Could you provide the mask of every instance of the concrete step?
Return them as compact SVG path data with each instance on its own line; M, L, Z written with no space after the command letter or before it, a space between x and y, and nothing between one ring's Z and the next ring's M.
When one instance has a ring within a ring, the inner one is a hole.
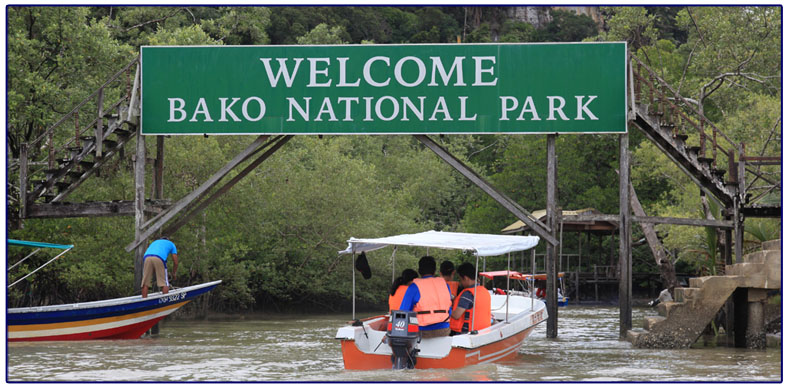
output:
M684 305L686 303L672 302L665 302L661 303L657 306L659 315L666 318L670 316L670 312Z
M674 301L679 302L686 302L691 299L699 292L700 288L693 288L689 287L685 288L680 288L678 287L674 289Z
M746 263L741 263L729 265L725 267L726 274L733 276L753 276L762 272L764 268L764 263Z
M640 329L631 329L633 330L628 330L626 335L626 339L633 344L637 343L637 338L642 335L646 334L646 332Z
M761 264L766 262L770 260L779 260L781 256L781 250L764 250L751 253L744 256L744 263L757 263Z
M765 250L777 250L781 251L782 248L781 239L776 239L778 240L774 240L763 242L762 245L762 249Z
M711 278L710 276L705 276L707 277L702 277L690 278L689 281L689 287L692 288L701 288L704 282L705 282Z
M662 316L648 316L650 317L645 317L643 324L643 329L647 331L651 331L656 324L665 320L666 318Z

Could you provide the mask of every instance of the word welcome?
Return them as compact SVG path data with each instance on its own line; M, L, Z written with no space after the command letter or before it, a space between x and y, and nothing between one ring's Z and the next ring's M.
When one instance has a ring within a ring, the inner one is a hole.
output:
M427 67L422 59L414 56L407 56L397 60L392 70L391 65L391 58L384 56L375 56L365 61L363 65L362 76L353 81L348 81L347 69L349 57L339 57L335 58L338 69L338 78L337 83L333 84L334 79L330 78L329 71L332 64L331 58L306 58L309 65L309 83L305 86L309 88L320 87L360 87L362 78L365 84L377 88L390 86L392 74L396 83L405 87L415 87L421 85L427 78ZM454 58L451 66L446 70L441 57L429 57L431 63L430 80L427 86L448 86L453 73L456 77L453 86L466 86L463 69L466 57L462 56ZM288 58L275 58L278 65L276 73L271 64L272 58L260 58L265 68L265 72L271 87L277 87L281 78L287 88L291 88L304 60L304 58L292 58L293 67L287 68ZM492 56L472 56L474 67L474 80L471 86L496 86L497 78L489 80L483 79L487 75L494 77L496 57ZM403 68L408 64L416 67L417 71L408 79L403 73ZM442 85L438 84L436 75L441 77Z

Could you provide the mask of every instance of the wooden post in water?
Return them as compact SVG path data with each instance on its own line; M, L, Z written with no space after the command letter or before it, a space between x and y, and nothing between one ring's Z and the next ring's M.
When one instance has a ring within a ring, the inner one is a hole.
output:
M629 188L629 176L630 170L628 149L629 145L628 133L619 135L620 157L620 202L619 206L620 210L620 223L619 266L620 270L619 287L620 329L620 337L625 338L627 333L632 327L632 276L631 272L632 268L631 261L631 222Z
M546 282L546 304L548 315L546 333L546 338L557 338L557 332L558 311L557 300L557 281L556 260L557 246L547 241L546 245L545 268L547 277ZM556 201L557 193L556 183L557 179L557 166L555 146L556 138L556 134L549 134L547 137L547 169L546 220L550 230L551 235L555 238L556 236L558 220Z

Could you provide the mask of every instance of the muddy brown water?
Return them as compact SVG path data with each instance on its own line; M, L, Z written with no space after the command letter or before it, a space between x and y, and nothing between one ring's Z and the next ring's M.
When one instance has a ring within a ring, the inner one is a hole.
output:
M349 319L349 315L269 315L243 319L202 320L198 321L172 320L162 323L159 335L135 340L23 343L7 343L6 381L176 381L225 382L276 381L283 382L306 381L505 381L528 382L624 382L643 381L662 382L675 381L776 382L782 379L781 349L749 350L723 347L679 350L638 349L618 338L618 307L569 306L559 310L559 335L557 339L546 339L544 323L526 340L516 359L512 362L472 366L457 370L361 371L344 371L339 343L334 338L338 327ZM634 308L633 324L639 328L644 317L653 313L646 309Z

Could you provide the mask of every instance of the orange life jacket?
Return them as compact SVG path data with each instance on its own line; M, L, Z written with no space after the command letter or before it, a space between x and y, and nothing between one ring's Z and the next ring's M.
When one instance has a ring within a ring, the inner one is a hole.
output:
M458 292L459 286L459 282L455 281L447 281L447 283L449 286L451 290L451 295L454 297L456 297Z
M431 277L429 278L422 278L414 279L414 283L418 288L420 295L420 299L416 304L414 310L417 314L419 326L425 326L437 323L448 321L451 304L451 298L449 290L444 279L439 277Z
M473 307L465 311L460 319L450 318L450 327L453 332L463 332L462 328L466 322L470 331L480 330L491 326L491 297L488 290L484 286L478 285L475 287L463 290L463 294L467 291L473 295L474 300ZM453 309L457 309L461 296L456 297L453 305ZM473 319L473 327L470 326ZM474 318L474 310L476 311Z
M398 287L393 296L391 294L389 297L389 305L390 311L399 310L408 286L402 285Z

